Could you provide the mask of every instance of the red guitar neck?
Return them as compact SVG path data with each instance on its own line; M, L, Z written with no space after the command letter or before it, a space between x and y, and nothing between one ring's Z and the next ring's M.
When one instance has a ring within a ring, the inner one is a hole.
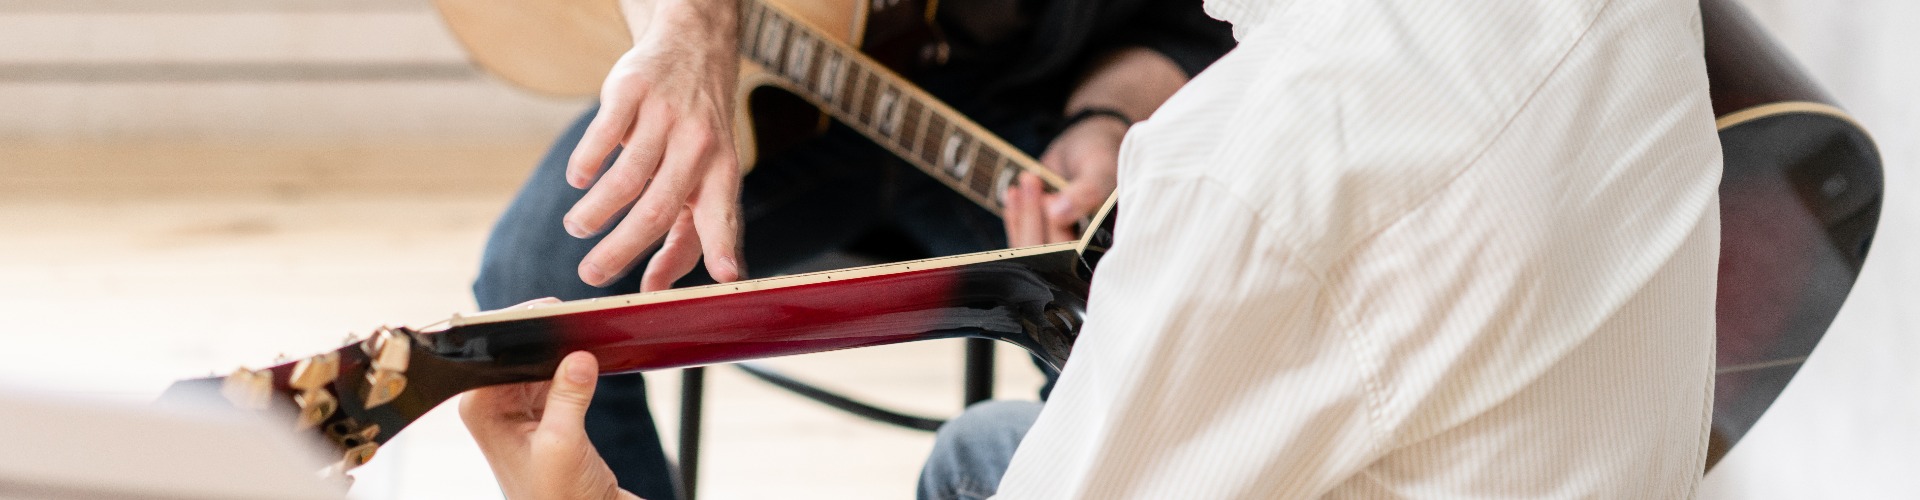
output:
M939 267L785 287L538 317L463 325L420 336L439 360L461 376L448 377L443 389L455 393L489 384L548 379L564 354L581 349L595 353L604 373L656 370L923 340L958 337L994 338L1021 345L1057 367L1063 365L1083 313L1088 285L1075 251L1064 250L950 267Z

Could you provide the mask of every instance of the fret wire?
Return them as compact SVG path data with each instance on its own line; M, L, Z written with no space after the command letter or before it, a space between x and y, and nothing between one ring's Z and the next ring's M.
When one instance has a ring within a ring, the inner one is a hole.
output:
M788 26L785 18L770 13L763 23L761 33L761 43L756 55L756 60L771 71L778 71L784 50L784 45L788 31Z
M739 36L740 45L738 49L741 54L750 56L757 46L761 17L765 15L765 10L759 2L751 0L744 0L742 14L745 21Z
M936 170L940 168L939 158L940 142L946 133L947 121L944 116L936 113L928 112L928 125L922 132L920 152L920 157L927 167Z
M896 86L886 83L883 79L883 87L878 96L878 100L874 114L875 127L879 134L891 140L897 139L903 112L901 100L905 93Z
M888 132L885 118L889 111L887 107L891 104L888 100L890 93L894 91L894 87L888 83L886 79L876 77L873 105L864 120L870 125L876 136L876 141L883 139L891 139L892 135Z
M989 199L993 198L992 187L993 178L996 169L1000 164L1000 155L993 149L975 139L974 143L974 166L968 174L968 183L970 188L983 199Z
M849 62L837 48L831 45L827 45L821 56L821 66L819 84L815 91L820 96L830 109L844 109L845 99L842 95L845 85Z
M843 122L871 133L876 141L891 145L904 157L938 173L970 197L997 211L1004 203L1004 192L1024 166L998 149L1006 146L984 141L961 123L967 123L964 116L925 101L925 94L903 90L894 76L878 69L863 54L823 38L759 0L742 1L746 21L740 43L742 53L774 73L788 77L819 100Z
M848 116L857 116L858 104L858 98L865 81L864 75L867 70L860 64L849 64L845 75L847 79L841 87L847 91L840 103L844 106L840 109ZM855 120L849 120L849 125L853 125Z
M972 152L969 142L970 135L956 124L951 126L942 142L940 157L940 171L953 181L965 182L967 174L971 171Z
M811 91L815 97L824 100L829 97L827 92L818 89L824 79L826 54L832 52L832 45L823 39L811 38L811 62L803 72L804 76L798 84L801 89Z
M880 119L880 115L884 112L882 108L884 96L891 86L885 80L874 74L870 83L871 90L867 92L867 102L863 103L865 110L859 120L868 126L875 136L874 140L878 142L889 137L883 133L882 128L883 123Z
M861 94L857 101L858 108L854 114L856 121L862 124L872 126L871 114L875 105L877 87L880 82L878 77L872 72L868 72L864 77Z
M780 72L797 82L807 82L809 76L806 72L811 66L813 59L814 40L802 30L797 29L790 29L786 44L788 48L785 57L785 62Z
M895 142L909 160L917 155L918 138L922 135L925 109L917 98L908 97L905 103L901 123L902 130Z
M1005 207L1006 198L1006 191L1013 185L1015 177L1023 170L1016 165L1012 158L1005 158L1000 165L996 168L993 192L988 198L996 207Z

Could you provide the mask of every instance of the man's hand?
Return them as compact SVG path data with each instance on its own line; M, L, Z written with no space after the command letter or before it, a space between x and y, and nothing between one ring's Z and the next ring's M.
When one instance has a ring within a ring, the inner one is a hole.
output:
M1080 236L1076 224L1101 206L1115 189L1118 151L1129 127L1114 117L1095 116L1076 123L1055 139L1040 159L1041 163L1069 180L1068 185L1056 193L1044 193L1041 179L1032 173L1021 174L1016 185L1010 187L1006 197L1005 219L1010 247L1019 247L1074 240Z
M1023 175L1007 194L1005 218L1010 246L1017 247L1073 240L1080 236L1074 225L1102 206L1117 186L1117 156L1128 125L1115 117L1096 115L1073 124L1051 143L1039 161L1070 181L1059 193L1045 194L1038 176ZM1115 110L1135 122L1145 119L1187 81L1187 75L1170 59L1147 48L1131 47L1119 49L1095 62L1070 96L1065 109L1069 115L1080 110L1100 108Z
M620 489L611 470L589 442L584 430L584 415L594 390L597 377L597 362L591 353L575 352L564 358L552 381L483 388L467 393L460 403L460 414L494 472L506 498L513 500L538 499L570 500L637 499L635 495Z
M734 281L744 274L739 257L739 164L732 135L733 97L737 83L737 8L733 2L699 2L692 0L661 0L656 6L643 2L624 3L637 43L611 69L600 93L601 107L569 160L567 180L573 187L590 190L567 214L562 223L569 234L583 239L606 231L606 237L587 254L577 269L583 282L604 287L633 269L642 253L665 235L664 243L644 271L642 290L661 290L692 270L704 253L707 271L718 282ZM616 147L624 148L605 172L601 169Z

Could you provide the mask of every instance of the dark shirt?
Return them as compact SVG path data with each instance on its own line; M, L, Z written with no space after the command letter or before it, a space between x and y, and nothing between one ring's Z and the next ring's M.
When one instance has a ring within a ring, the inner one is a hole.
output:
M1229 25L1205 15L1200 0L949 0L940 2L936 19L952 50L948 68L937 73L966 74L958 78L973 87L962 100L985 100L986 121L997 121L998 115L1046 112L1058 115L1072 89L1095 60L1118 49L1131 46L1143 47L1164 54L1191 77L1232 48L1234 43Z

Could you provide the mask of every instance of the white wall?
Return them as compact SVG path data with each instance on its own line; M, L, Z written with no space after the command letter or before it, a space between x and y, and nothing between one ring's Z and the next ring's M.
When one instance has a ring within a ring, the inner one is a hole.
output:
M1887 194L1880 229L1861 278L1832 329L1782 397L1708 478L1701 496L1726 499L1920 498L1920 284L1920 237L1914 230L1920 222L1920 107L1920 27L1920 0L1746 0L1747 4L1802 63L1876 137L1885 160Z
M583 101L540 98L519 92L467 65L467 57L425 0L0 0L0 141L65 142L101 140L339 142L546 140L583 106Z

